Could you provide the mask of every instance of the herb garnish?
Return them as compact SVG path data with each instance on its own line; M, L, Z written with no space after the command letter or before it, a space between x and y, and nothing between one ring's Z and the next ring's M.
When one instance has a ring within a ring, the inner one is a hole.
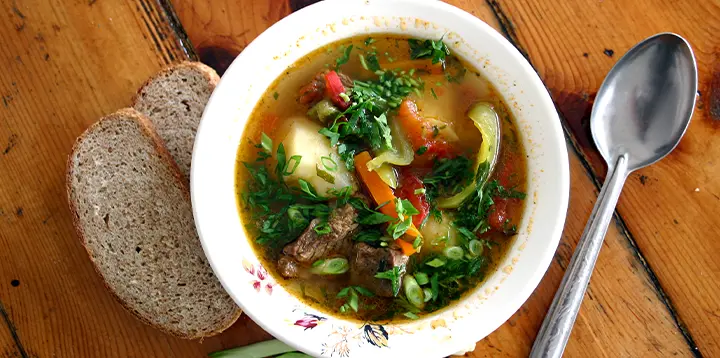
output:
M411 59L416 59L431 58L433 64L442 63L443 67L445 66L445 58L450 55L450 51L446 44L443 41L443 37L438 40L434 40L426 39L428 40L409 39L408 42L410 46L410 55Z
M387 271L382 272L378 272L375 276L375 278L391 280L392 291L394 296L398 295L400 289L400 285L402 277L405 271L405 264L400 266L395 266L391 269Z
M256 161L252 163L242 162L250 176L247 189L240 194L244 203L252 209L252 224L250 229L259 231L255 241L262 245L269 245L275 247L282 246L295 238L309 225L310 221L316 218L320 218L320 223L313 228L318 235L330 233L331 229L327 221L331 209L327 202L330 198L319 195L310 183L302 179L298 179L298 187L290 186L285 183L284 177L293 174L302 159L298 154L287 160L283 144L279 144L275 154L277 162L273 176L268 168L267 159L271 157L272 141L266 134L262 132L260 142L256 146L258 150ZM349 201L350 187L329 193L338 198L338 204Z
M380 230L372 229L366 229L360 231L352 240L359 242L371 243L373 244L382 241L382 233Z
M395 200L395 207L398 218L387 227L387 232L393 239L397 239L404 234L412 226L412 216L420 213L407 199L398 199Z
M349 61L351 52L353 48L353 45L349 45L343 52L342 56L336 59L336 68L337 68L346 63Z
M471 183L473 176L470 160L463 156L459 156L451 159L441 159L435 162L432 170L423 180L426 190L426 197L431 207L430 212L437 220L442 215L436 206L436 198L454 195Z
M361 286L348 286L339 291L336 297L339 298L343 298L347 297L346 302L341 306L339 310L342 314L352 310L356 312L359 310L359 295L369 297L373 297L374 295L371 291Z
M361 147L360 143L367 143L373 151L392 149L392 137L387 118L388 110L398 107L404 98L412 92L421 90L424 85L421 80L412 77L410 73L377 70L378 79L374 81L355 81L349 95L352 103L349 108L335 118L332 124L327 128L323 128L318 132L329 138L333 147L342 141L345 147L338 147L338 152L349 170L354 167L351 158Z

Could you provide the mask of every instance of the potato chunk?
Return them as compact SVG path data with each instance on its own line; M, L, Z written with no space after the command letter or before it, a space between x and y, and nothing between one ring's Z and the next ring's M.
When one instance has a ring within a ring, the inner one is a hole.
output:
M320 195L327 195L328 191L332 189L339 190L350 185L352 194L357 190L357 184L353 174L349 172L337 153L336 149L330 146L330 140L318 132L322 127L316 123L304 117L294 117L287 120L288 124L278 138L283 144L289 163L287 171L291 170L295 165L294 160L289 159L294 156L300 156L299 164L292 173L285 177L287 184L297 185L299 179L303 179L312 185Z

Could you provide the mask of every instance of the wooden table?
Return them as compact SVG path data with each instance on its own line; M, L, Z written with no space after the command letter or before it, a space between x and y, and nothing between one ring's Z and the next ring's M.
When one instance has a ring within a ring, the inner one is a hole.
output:
M201 342L177 340L141 323L118 305L102 285L74 234L65 198L65 161L75 137L102 115L128 105L138 86L160 67L176 61L199 58L221 72L248 43L268 26L313 0L0 0L0 98L0 350L1 357L97 357L202 356L206 353L271 338L245 317L225 333ZM657 164L632 175L627 183L566 351L568 357L617 357L720 356L720 159L720 88L720 2L713 0L451 0L455 4L494 26L525 54L545 82L558 108L567 137L571 172L571 199L563 238L552 265L534 294L508 322L480 343L469 357L526 356L591 210L606 170L589 137L588 121L593 99L603 77L620 56L638 41L657 32L672 31L687 37L694 49L700 70L699 101L689 131L674 153Z

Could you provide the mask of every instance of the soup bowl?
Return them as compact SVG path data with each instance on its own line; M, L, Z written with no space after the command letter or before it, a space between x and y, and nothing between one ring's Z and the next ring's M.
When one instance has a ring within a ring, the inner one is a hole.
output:
M207 105L196 137L191 172L192 201L197 229L206 255L215 273L226 290L247 315L275 337L308 354L327 357L405 357L440 357L473 349L474 345L506 321L526 301L545 273L557 247L565 220L569 191L569 169L564 137L556 110L541 80L522 55L501 35L482 21L463 11L440 1L420 0L327 0L307 7L283 19L258 36L234 61L225 73ZM247 120L264 91L294 62L310 52L330 43L353 36L389 33L412 37L437 39L443 36L451 51L477 69L500 93L514 117L527 153L528 174L526 212L518 226L518 232L506 254L483 283L447 308L413 321L395 322L362 322L317 311L286 291L263 266L244 231L239 212L235 185L236 155Z

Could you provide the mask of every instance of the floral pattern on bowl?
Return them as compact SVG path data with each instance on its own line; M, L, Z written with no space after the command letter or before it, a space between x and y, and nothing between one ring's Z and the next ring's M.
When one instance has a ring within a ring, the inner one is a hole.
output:
M270 277L267 271L261 264L253 265L247 260L243 258L243 267L247 273L249 273L252 277L250 281L249 281L254 289L258 292L262 292L260 291L264 284L265 291L268 295L272 294L274 283Z

